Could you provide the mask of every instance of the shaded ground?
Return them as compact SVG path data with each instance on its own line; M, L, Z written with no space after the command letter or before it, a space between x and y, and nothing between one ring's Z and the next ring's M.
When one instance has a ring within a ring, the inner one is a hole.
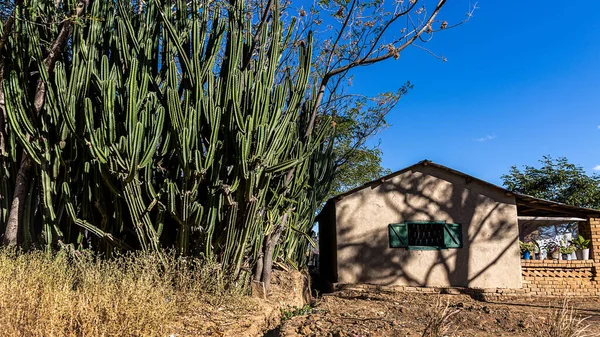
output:
M181 337L188 336L225 336L237 337L242 336L246 337L263 336L264 332L275 328L280 324L281 310L292 307L301 307L305 302L303 295L306 279L300 272L290 272L274 271L273 276L270 296L266 299L261 299L253 297L241 297L235 300L230 298L212 303L208 301L200 305L193 311L189 312L182 316L176 326L169 330L174 332L171 336Z
M383 293L348 291L344 291L324 296L317 301L310 315L294 317L284 322L278 331L269 336L332 336L336 337L349 336L421 336L429 316L435 309L436 301L440 300L444 304L449 303L448 312L457 311L448 320L450 324L449 336L535 336L543 327L552 312L562 307L562 299L517 299L497 301L478 301L467 295L446 295L411 293ZM569 302L577 309L577 314L588 318L586 322L591 325L591 331L600 331L600 299L574 299Z

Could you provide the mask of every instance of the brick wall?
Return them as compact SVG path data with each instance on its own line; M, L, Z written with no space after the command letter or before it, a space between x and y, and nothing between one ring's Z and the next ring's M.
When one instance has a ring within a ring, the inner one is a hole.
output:
M590 260L586 261L532 260L521 260L523 290L533 295L546 296L600 296L600 289L598 280L596 280L596 270L594 261Z
M590 248L590 260L585 261L531 260L521 260L523 289L527 293L543 296L600 296L600 218L589 217L588 221L579 225L579 234L591 241Z
M590 259L594 260L595 262L600 263L600 218L589 218L587 222L579 228L583 227L583 231L580 230L581 235L591 240L590 255Z
M498 288L490 289L427 287L399 286L385 286L362 284L335 284L333 289L338 290L383 291L418 292L429 293L467 294L485 300L492 300L501 297L528 297L533 296L548 297L581 296L587 297L600 296L600 280L596 271L600 269L600 264L592 260L582 261L550 260L521 260L522 280L522 289L504 289Z

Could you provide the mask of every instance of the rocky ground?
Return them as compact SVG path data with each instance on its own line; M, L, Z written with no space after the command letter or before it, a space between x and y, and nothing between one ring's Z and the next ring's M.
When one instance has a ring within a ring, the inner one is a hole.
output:
M562 299L521 299L485 301L476 300L467 295L448 295L409 293L382 293L351 291L344 291L324 296L316 301L312 307L301 310L284 312L288 316L299 315L285 320L281 326L269 332L266 336L332 336L336 337L349 336L355 337L378 336L421 336L429 323L442 316L447 317L445 325L448 329L444 335L453 336L549 336L545 331L553 319L552 315L563 307ZM576 308L575 312L578 317L587 317L583 324L590 325L588 331L600 333L600 299L572 299L568 303Z

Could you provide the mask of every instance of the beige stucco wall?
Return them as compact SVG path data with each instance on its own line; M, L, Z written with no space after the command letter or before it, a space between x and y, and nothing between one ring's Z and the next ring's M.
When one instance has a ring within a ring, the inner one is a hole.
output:
M469 181L465 177L431 166L419 165L384 182L368 187L346 196L336 202L337 270L339 283L366 283L386 285L445 286L485 288L521 288L521 271L518 238L517 212L514 197L508 196L502 191L476 181ZM410 220L443 220L454 223L461 223L463 231L463 248L431 251L417 251L400 248L389 248L388 233L388 224Z

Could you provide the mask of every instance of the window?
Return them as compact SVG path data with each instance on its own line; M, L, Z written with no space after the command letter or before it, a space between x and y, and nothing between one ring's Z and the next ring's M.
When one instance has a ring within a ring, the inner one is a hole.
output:
M389 225L389 242L390 248L406 248L412 250L430 250L454 248L462 248L462 228L461 224L446 223L445 221L412 221L403 223Z

